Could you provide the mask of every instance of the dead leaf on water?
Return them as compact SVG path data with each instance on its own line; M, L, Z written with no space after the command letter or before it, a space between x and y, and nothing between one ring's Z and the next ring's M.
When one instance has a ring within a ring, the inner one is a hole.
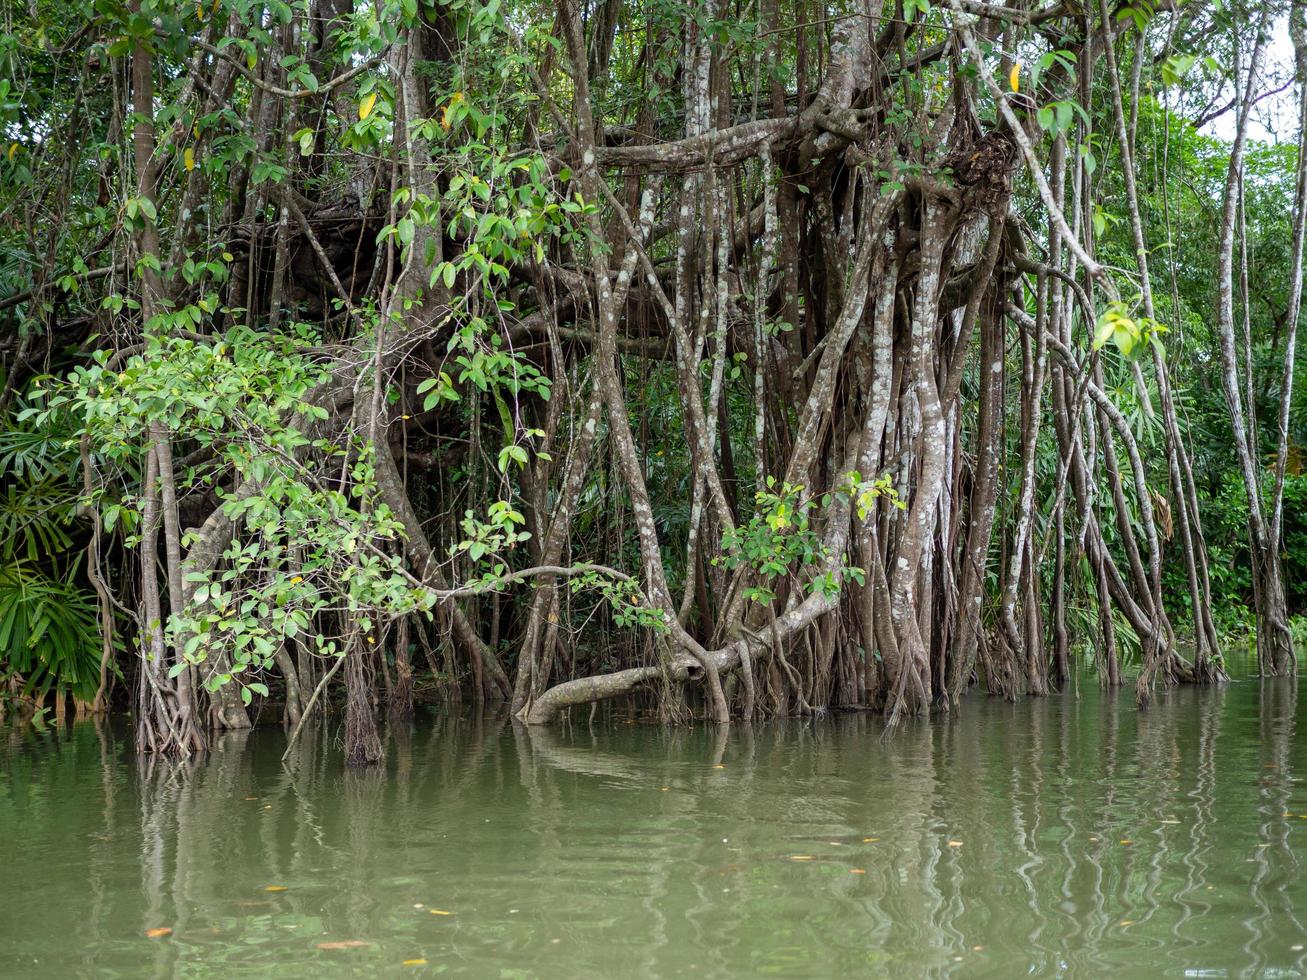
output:
M948 846L952 848L959 848L963 846L963 842L959 840L948 840Z
M855 874L860 875L866 873L865 869L859 868L853 868L849 869L851 874Z
M341 940L321 943L317 944L317 949L331 951L367 947L373 946L370 942L359 940Z
M787 860L795 862L805 862L814 860L814 855L796 854L788 856Z
M1135 924L1135 920L1131 920L1127 919L1121 921L1120 925L1124 927L1129 926Z
M454 913L450 911L439 909L433 909L435 908L429 910L431 915L448 916L452 916Z
M288 886L280 885L267 885L264 890L266 892L275 893L284 892L289 890Z
M415 958L402 961L402 965L407 966L427 965L427 960L423 958Z
M170 927L157 927L145 930L145 935L149 938L163 938L171 935L173 931Z
M1118 842L1122 845L1129 846L1133 844L1133 840L1129 839L1122 839Z
M711 767L714 769L720 770L725 768L726 767L722 764L718 764Z
M879 837L864 837L862 840L863 843L870 843L879 841Z

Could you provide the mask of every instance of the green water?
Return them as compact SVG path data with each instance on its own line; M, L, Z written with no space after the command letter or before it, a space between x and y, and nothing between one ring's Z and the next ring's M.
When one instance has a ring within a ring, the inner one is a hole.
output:
M189 770L135 759L128 739L86 722L63 734L0 735L0 977L297 977L458 975L480 977L995 976L1303 976L1307 969L1307 747L1296 686L1248 681L1217 691L1172 691L1141 715L1125 695L1103 699L1094 691L1013 706L973 698L952 718L911 724L884 738L878 719L852 716L713 730L669 730L609 722L531 734L498 716L433 712L391 732L384 772L344 773L334 729L320 728L284 768L278 729L225 738L204 763Z

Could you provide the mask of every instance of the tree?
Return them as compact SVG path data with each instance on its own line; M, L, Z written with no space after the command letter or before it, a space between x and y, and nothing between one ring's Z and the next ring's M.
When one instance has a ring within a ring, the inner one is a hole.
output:
M1302 249L1302 176L1296 188L1282 370L1266 513L1248 317L1239 339L1233 305L1247 117L1261 85L1256 65L1233 77L1241 134L1231 147L1216 253L1194 257L1172 237L1196 206L1150 174L1191 164L1192 121L1162 98L1168 87L1218 102L1229 81L1203 48L1261 38L1280 11L1100 4L1085 15L1057 5L860 0L851 4L608 2L345 2L86 5L49 0L18 14L0 104L6 131L6 389L34 400L12 423L79 439L86 536L113 538L114 577L89 569L135 645L127 660L142 750L196 752L208 726L247 726L249 706L280 693L294 725L343 674L348 761L379 759L374 703L410 709L415 656L473 698L507 698L524 722L546 725L568 707L628 695L673 718L698 696L713 721L864 705L896 718L951 708L974 682L1005 698L1050 694L1091 651L1103 684L1121 684L1125 658L1138 656L1140 701L1159 683L1224 680L1201 476L1230 470L1229 448L1197 442L1189 408L1205 375L1188 358L1223 355L1226 406L1210 415L1232 425L1253 528L1255 606L1268 671L1293 669L1280 565ZM1179 289L1194 260L1221 282L1217 333L1180 328L1211 299Z

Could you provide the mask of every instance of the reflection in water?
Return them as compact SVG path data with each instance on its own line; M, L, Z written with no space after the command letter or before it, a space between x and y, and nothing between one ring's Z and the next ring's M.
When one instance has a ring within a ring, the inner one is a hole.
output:
M529 732L496 710L391 720L385 771L344 771L333 725L311 725L283 764L280 732L231 733L217 740L208 759L186 767L131 755L130 740L90 721L56 734L9 733L0 749L0 844L7 885L0 895L0 976L336 976L440 972L474 976L1103 976L1296 976L1306 969L1307 797L1296 775L1307 763L1296 741L1298 698L1294 683L1248 681L1220 690L1170 692L1146 712L1095 691L1015 705L976 699L948 718L908 723L886 736L878 719L861 715L721 729L642 727L617 719L590 727ZM166 939L144 938L159 926L174 930Z

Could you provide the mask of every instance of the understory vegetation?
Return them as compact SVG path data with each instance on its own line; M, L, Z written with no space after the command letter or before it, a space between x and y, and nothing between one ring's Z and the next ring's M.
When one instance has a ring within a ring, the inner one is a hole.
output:
M615 697L649 718L717 722L859 708L898 718L956 710L970 689L1009 699L1057 693L1081 673L1147 700L1160 685L1223 683L1233 658L1255 643L1257 673L1291 674L1307 608L1307 423L1295 385L1304 231L1307 19L1298 3L882 0L294 0L39 0L7 6L0 49L0 711L35 719L129 708L141 752L200 754L212 731L280 719L295 737L307 714L343 704L346 761L379 761L378 711L406 716L420 700L502 701L532 726Z

